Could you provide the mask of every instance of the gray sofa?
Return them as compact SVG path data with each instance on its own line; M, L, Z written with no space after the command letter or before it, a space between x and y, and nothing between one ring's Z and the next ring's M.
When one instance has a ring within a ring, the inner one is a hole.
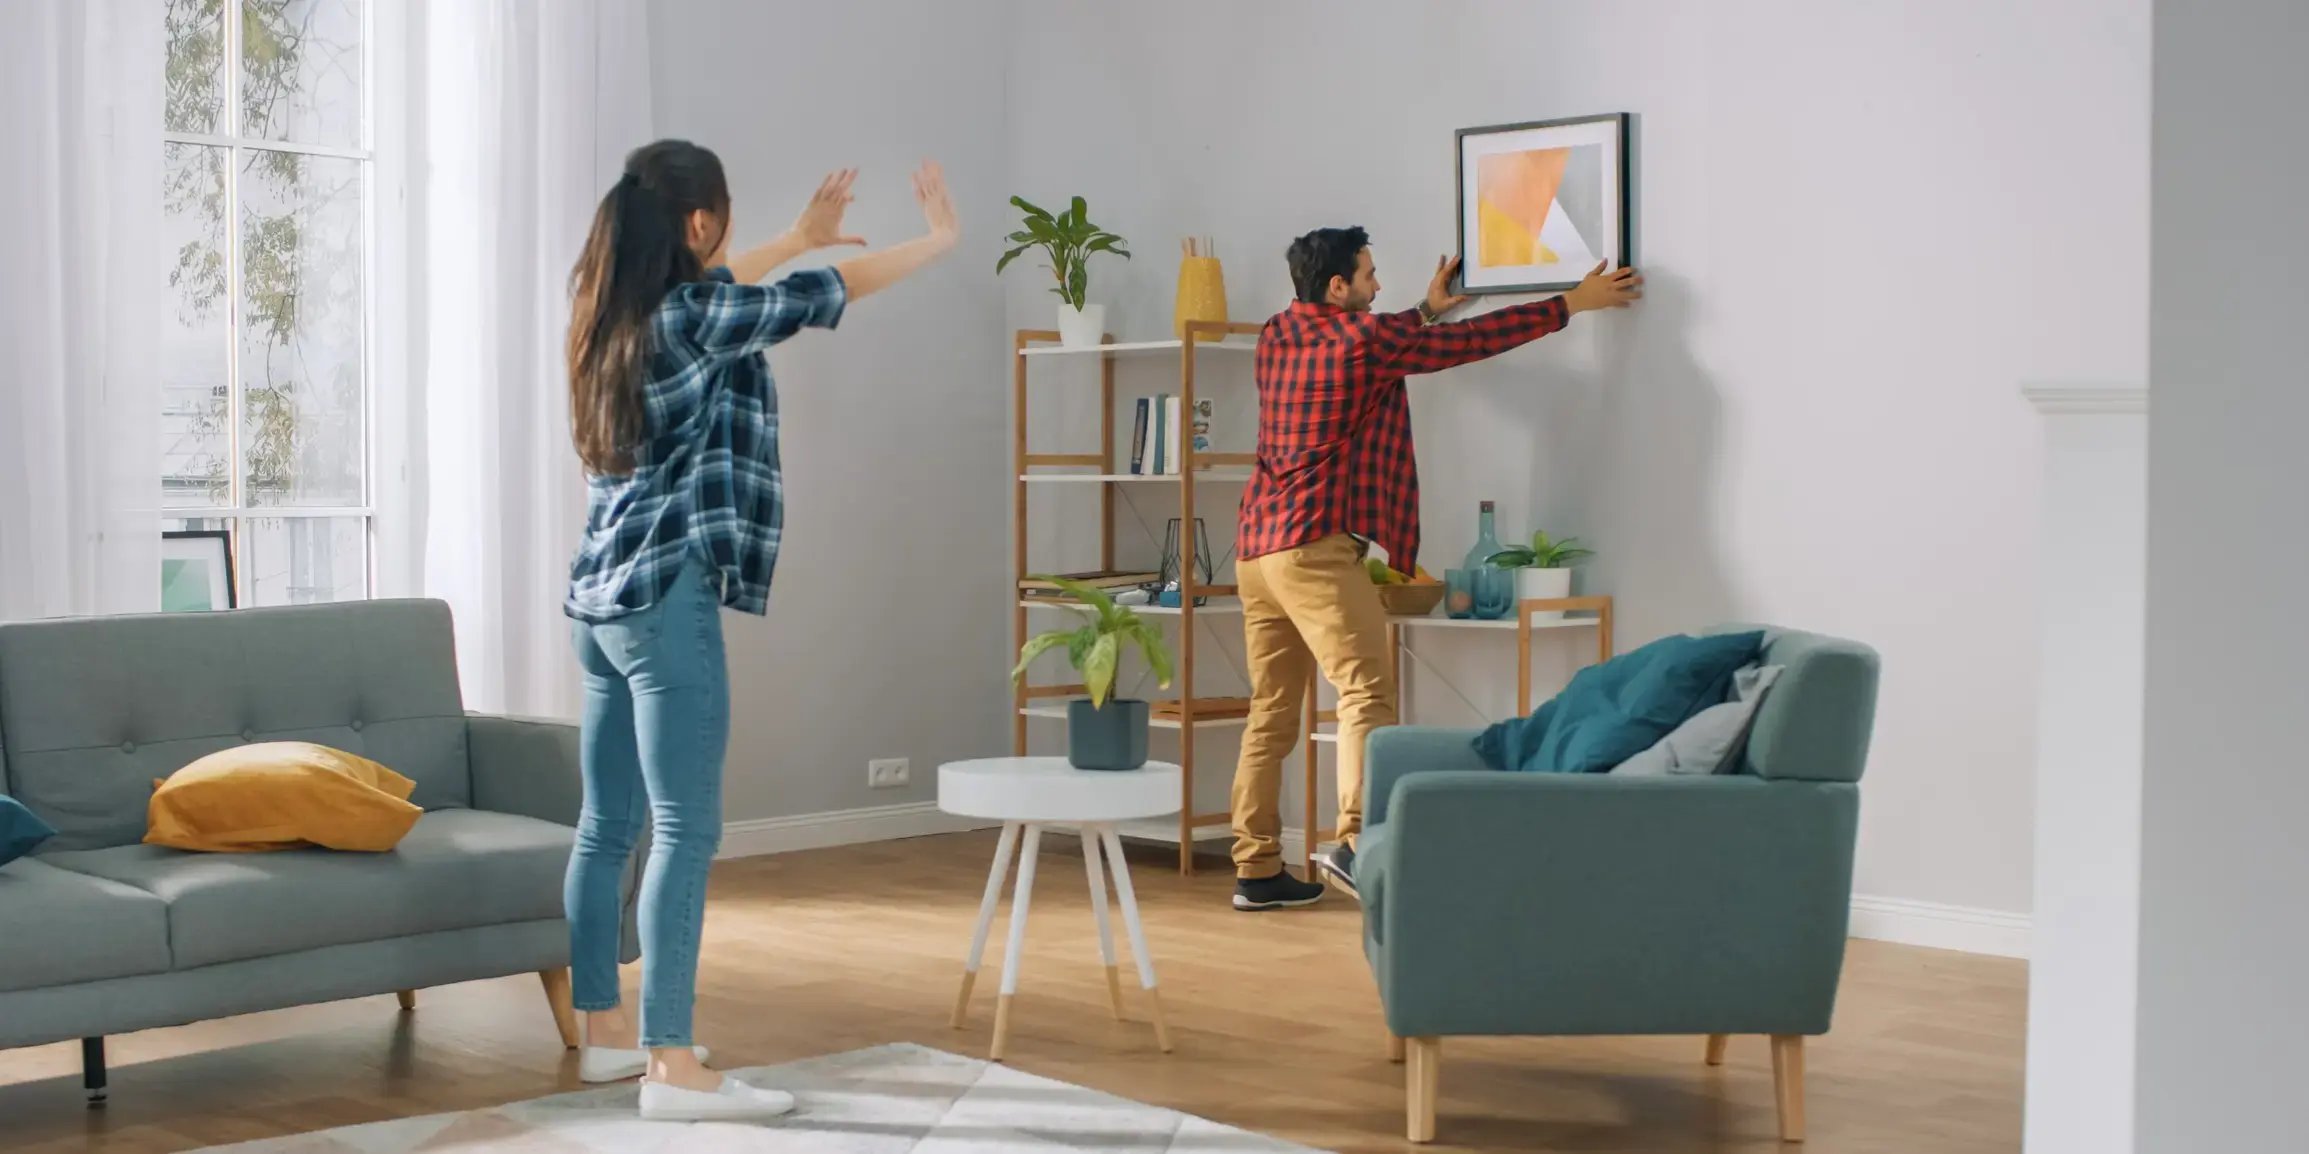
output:
M82 1038L90 1099L104 1097L103 1036L270 1009L399 991L407 1008L418 988L523 973L539 974L565 1045L577 1042L567 983L568 941L560 894L581 797L576 730L564 724L468 715L462 707L448 607L431 601L378 601L321 606L0 624L0 788L60 831L34 854L0 869L0 1049ZM199 757L239 743L306 740L361 754L412 778L423 816L394 852L373 855L312 850L262 854L194 854L141 844L152 783Z

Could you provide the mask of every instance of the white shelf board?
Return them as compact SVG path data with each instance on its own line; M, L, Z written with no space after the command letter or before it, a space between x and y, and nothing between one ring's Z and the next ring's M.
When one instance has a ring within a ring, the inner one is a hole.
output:
M1019 712L1029 717L1064 720L1069 714L1064 700L1053 700L1048 703L1024 706ZM1197 729L1244 728L1248 723L1247 716L1197 718L1195 725ZM1184 726L1180 719L1156 715L1149 718L1149 726L1156 729L1179 730Z
M1023 349L1024 356L1094 356L1098 355L1147 353L1183 350L1184 340L1172 339L1153 341L1121 342L1096 346L1074 347L1055 345L1040 345ZM1215 342L1197 340L1196 351L1253 352L1256 347L1256 342L1230 339Z
M1030 483L1178 483L1182 478L1182 474L1078 473L1026 473L1019 476L1019 480ZM1197 484L1230 484L1247 482L1251 475L1248 470L1234 469L1211 469L1196 471L1195 480Z
M1240 598L1213 596L1206 598L1207 603L1194 609L1195 614L1239 615L1242 611ZM1181 616L1182 608L1151 605L1130 605L1125 607L1140 615L1149 616ZM1067 600L1021 598L1020 604L1029 608L1077 608L1077 603Z
M1328 744L1336 744L1339 739L1337 732L1319 731L1312 735L1312 740L1317 743Z
M1386 619L1392 624L1413 628L1432 627L1515 631L1518 627L1518 621L1512 616L1504 619L1456 619L1438 614L1417 616L1390 616ZM1530 623L1534 631L1547 629L1584 628L1598 625L1600 618L1593 616L1548 619L1536 618Z
M1175 845L1179 843L1177 820L1175 816L1164 818L1143 819L1116 823L1116 831L1122 838L1163 843ZM1195 827L1192 835L1195 842L1231 841L1233 836L1230 826L1219 825ZM1079 826L1071 823L1049 823L1044 826L1046 833L1079 834Z

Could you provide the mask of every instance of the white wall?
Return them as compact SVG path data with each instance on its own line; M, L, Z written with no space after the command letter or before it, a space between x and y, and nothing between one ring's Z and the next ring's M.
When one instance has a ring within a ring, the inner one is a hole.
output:
M2039 753L2037 764L2033 919L2030 942L2025 1149L2035 1154L2130 1151L2132 1134L2131 1102L2135 1059L2141 861L2140 849L2147 459L2146 389L2037 388L2029 391L2045 422Z
M2309 1003L2300 975L2309 944L2301 897L2309 888L2309 782L2299 737L2309 620L2301 611L2309 541L2298 529L2309 470L2299 439L2308 422L2309 304L2309 225L2300 208L2309 155L2298 112L2309 105L2309 10L2294 0L2157 0L2155 23L2154 195L2147 654L2137 1134L2141 1154L2302 1149L2299 1091L2309 1071L2299 1034Z
M1038 198L1087 194L1099 220L1137 241L1141 260L1093 269L1112 327L1132 337L1166 329L1179 235L1217 236L1237 317L1258 320L1289 299L1282 251L1292 235L1325 224L1369 226L1389 308L1409 305L1452 238L1452 131L1458 127L1614 110L1638 114L1638 252L1653 289L1641 312L1577 321L1573 333L1413 386L1431 567L1467 549L1478 498L1498 499L1506 533L1538 523L1587 538L1602 551L1585 584L1617 596L1626 644L1723 619L1765 620L1858 637L1881 648L1886 666L1856 884L1863 893L1985 910L2029 908L2038 427L2015 390L2025 380L2139 381L2145 376L2147 0L1663 3L1179 2L1127 7L1024 0L1011 76L1012 188ZM1045 325L1049 298L1014 276L1011 320Z
M1007 618L999 600L1006 577L1007 345L1000 302L989 287L1007 159L1002 120L1006 26L964 6L929 2L817 4L711 0L660 0L652 6L653 90L658 131L715 148L732 182L737 244L758 243L786 226L825 172L852 164L863 169L849 224L875 244L904 240L923 229L907 176L925 156L943 161L965 219L964 247L921 278L856 305L835 334L809 333L771 354L780 392L787 509L784 548L767 619L727 618L734 714L724 807L731 822L932 800L937 761L1006 749ZM865 761L886 755L913 759L912 789L868 791Z

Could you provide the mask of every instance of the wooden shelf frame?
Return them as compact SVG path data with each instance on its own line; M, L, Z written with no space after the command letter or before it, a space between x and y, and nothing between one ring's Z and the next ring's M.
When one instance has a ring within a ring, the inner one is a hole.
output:
M1028 453L1028 364L1049 355L1060 337L1056 331L1027 329L1015 332L1013 378L1013 653L1023 647L1028 637L1028 604L1016 598L1017 583L1028 577L1028 485L1057 477L1033 473L1035 468L1093 468L1096 475L1065 478L1100 485L1101 569L1114 569L1117 483L1173 480L1177 487L1184 557L1175 680L1180 700L1194 701L1196 597L1233 597L1238 591L1233 585L1194 585L1193 534L1198 487L1205 484L1240 482L1248 477L1197 475L1213 468L1244 468L1254 463L1252 453L1195 453L1191 436L1180 442L1180 473L1172 475L1128 474L1117 472L1115 370L1118 353L1160 354L1171 350L1170 342L1119 343L1106 333L1101 350L1081 350L1100 359L1100 451L1095 453ZM1241 719L1198 719L1189 709L1178 722L1182 798L1177 821L1180 873L1193 874L1197 830L1231 823L1231 814L1195 812L1197 730L1242 730ZM1260 325L1234 322L1190 321L1176 344L1181 415L1192 414L1196 398L1196 357L1198 350L1244 351L1245 345L1228 337L1257 337ZM1013 697L1013 752L1025 756L1029 718L1048 714L1029 710L1033 702L1082 694L1083 686L1018 686Z
M1512 627L1517 639L1517 716L1528 716L1532 710L1532 642L1537 614L1552 612L1587 614L1542 627L1542 631L1591 626L1596 632L1595 664L1610 660L1614 651L1613 599L1609 595L1519 600ZM1316 703L1321 674L1311 677L1306 699L1302 744L1303 781L1302 866L1311 872L1317 845L1336 837L1338 830L1318 828L1320 775L1317 746L1336 736L1317 732L1320 724L1337 722L1335 710L1320 710ZM1451 620L1428 617L1393 617L1388 621L1388 648L1391 677L1397 688L1398 709L1403 697L1403 655L1407 652L1406 631ZM1494 627L1503 632L1510 624L1503 618Z

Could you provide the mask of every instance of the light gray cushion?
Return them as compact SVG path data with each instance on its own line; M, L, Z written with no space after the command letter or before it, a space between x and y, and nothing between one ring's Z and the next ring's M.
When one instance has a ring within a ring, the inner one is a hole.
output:
M380 854L306 850L253 854L203 854L142 845L44 855L53 865L124 883L155 895L167 903L169 942L176 968L181 969L320 947L562 916L562 882L575 830L538 819L470 810L446 810L426 813L393 852Z
M569 962L569 928L557 918L309 950L214 966L14 992L0 991L0 1049L185 1024L219 1017L558 968ZM356 1148L330 1142L321 1147L344 1154Z
M1763 625L1730 623L1707 629L1711 633L1764 630L1767 638L1757 663L1785 669L1752 725L1736 772L1773 780L1860 782L1872 740L1881 659L1872 647L1842 638Z
M161 899L134 887L61 869L32 856L0 866L0 932L8 936L0 948L0 992L165 972L170 968L167 910Z
M1749 666L1735 672L1733 699L1700 711L1648 748L1611 770L1611 774L1628 776L1705 775L1728 771L1733 765L1767 691L1783 672L1780 666Z
M412 800L426 809L470 805L467 729L457 679L449 611L438 601L377 601L270 609L20 622L0 625L0 721L11 791L60 831L44 848L50 852L134 845L143 838L152 783L204 755L249 741L294 740L320 743L378 761L417 783Z

